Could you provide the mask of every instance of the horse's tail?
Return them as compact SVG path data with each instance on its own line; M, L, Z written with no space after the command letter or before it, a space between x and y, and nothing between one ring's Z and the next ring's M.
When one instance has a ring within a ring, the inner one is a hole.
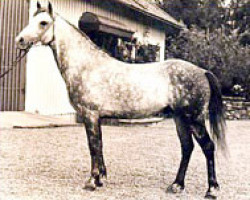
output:
M209 82L211 95L210 94L209 109L209 115L210 131L214 141L217 142L218 147L225 153L226 153L227 148L225 136L225 128L226 126L224 114L224 108L222 98L221 87L218 80L215 76L215 75L210 72L206 72L206 76Z

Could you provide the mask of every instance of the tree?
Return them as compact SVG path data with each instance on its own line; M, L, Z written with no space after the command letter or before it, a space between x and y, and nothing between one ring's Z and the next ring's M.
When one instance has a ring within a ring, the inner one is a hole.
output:
M223 6L224 0L163 0L162 7L165 11L174 17L178 20L182 20L187 26L189 29L193 26L197 26L202 29L211 31L221 26L223 22L223 20L225 13L225 9Z
M230 94L231 89L236 82L244 88L249 100L250 98L250 62L249 58L250 52L250 0L232 0L232 2L229 6L225 7L223 0L164 0L163 7L167 12L176 18L184 21L189 29L181 32L177 38L168 38L166 41L167 47L166 56L167 58L171 57L178 58L189 61L205 69L210 70L218 77L222 85L224 94Z
M192 25L197 24L198 24L198 20L197 16L199 5L199 1L197 0L163 0L163 3L162 8L168 13L178 20L182 20L187 26L189 29Z
M250 48L248 47L242 47L239 43L237 37L228 36L220 31L222 30L216 30L210 34L209 41L205 35L205 31L200 31L196 29L192 29L191 31L184 31L176 38L169 38L170 44L167 48L166 54L168 58L173 57L182 59L193 63L205 69L210 70L218 77L223 87L224 94L229 93L234 83L233 80L237 80L239 84L243 86L247 92L250 98L250 60L249 62Z
M230 5L232 12L231 20L233 25L233 29L237 29L237 33L240 39L240 43L243 45L250 45L250 0L234 0L236 1L232 1L231 5Z
M200 6L199 8L199 12L198 12L200 20L198 25L203 29L207 31L208 33L212 32L216 29L220 28L224 22L223 20L225 15L225 8L222 6L224 1L218 0L210 0L208 1L202 1Z
M231 7L233 11L232 18L232 19L234 22L234 28L238 28L239 29L239 33L243 33L244 32L250 28L250 21L249 23L250 17L250 0L241 1L237 0L239 1L234 1L231 3Z

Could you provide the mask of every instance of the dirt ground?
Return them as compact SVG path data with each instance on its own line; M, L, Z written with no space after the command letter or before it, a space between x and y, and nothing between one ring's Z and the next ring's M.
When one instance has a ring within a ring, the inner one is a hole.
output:
M207 177L205 159L197 144L193 154L186 179L186 191L180 195L169 194L165 192L166 188L174 180L180 160L180 145L176 134L174 124L170 119L162 123L148 127L115 127L103 126L104 153L108 172L108 179L104 180L105 186L93 192L83 190L84 183L89 174L90 166L90 159L84 127L41 129L0 129L0 200L98 200L135 200L203 199L207 188ZM246 200L250 198L250 121L230 121L228 125L227 137L230 155L226 160L221 154L217 152L217 174L221 189L219 199L228 200Z

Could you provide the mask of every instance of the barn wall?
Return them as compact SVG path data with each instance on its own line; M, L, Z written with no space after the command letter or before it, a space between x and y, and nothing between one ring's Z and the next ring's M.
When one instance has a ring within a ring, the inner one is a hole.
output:
M49 115L73 113L74 111L69 102L66 90L66 87L58 70L51 51L48 47L37 47L32 49L28 56L27 69L26 103L26 111L32 112L36 112ZM132 11L125 9L118 5L116 7L110 6L108 1L94 0L50 0L53 6L54 11L58 13L71 23L78 27L78 21L84 11L91 12L117 20L121 20L126 25L133 30L142 33L147 30L149 30L149 35L148 39L151 44L157 44L161 46L161 60L164 59L165 34L163 29L160 24L148 21L145 21L145 18L139 14L135 15ZM36 1L30 1L30 20L36 9ZM48 0L39 0L43 6L47 6ZM141 24L137 22L141 20Z
M28 22L28 16L29 6L27 0L1 0L0 5L0 64L1 62L0 68L1 74L5 71L11 68L11 64L15 59L17 55L17 51L15 48L15 44L14 40L17 34ZM16 68L0 79L0 111L20 111L24 110L25 94L25 76L26 62L24 58L23 61L17 64Z

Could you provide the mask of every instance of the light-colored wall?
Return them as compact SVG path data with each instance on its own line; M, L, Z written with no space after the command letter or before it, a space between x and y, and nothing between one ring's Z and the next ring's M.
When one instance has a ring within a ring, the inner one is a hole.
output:
M29 112L36 112L47 115L52 115L74 113L73 109L69 102L65 84L58 70L51 51L48 47L36 47L31 49L27 59L27 69L26 92L25 110ZM107 9L104 9L98 5L95 1L83 0L50 0L53 6L54 10L71 23L78 27L78 21L83 12L91 12L117 20L119 20L133 30L142 34L145 30L149 30L148 38L147 39L150 44L160 45L160 61L164 61L165 35L165 31L161 26L153 21L145 22L145 19L141 15L137 15L133 12L126 9L122 12L112 9L112 6L107 6ZM30 0L30 19L32 18L33 14L36 10L36 1ZM43 6L47 6L48 2L47 0L40 0L40 2Z

